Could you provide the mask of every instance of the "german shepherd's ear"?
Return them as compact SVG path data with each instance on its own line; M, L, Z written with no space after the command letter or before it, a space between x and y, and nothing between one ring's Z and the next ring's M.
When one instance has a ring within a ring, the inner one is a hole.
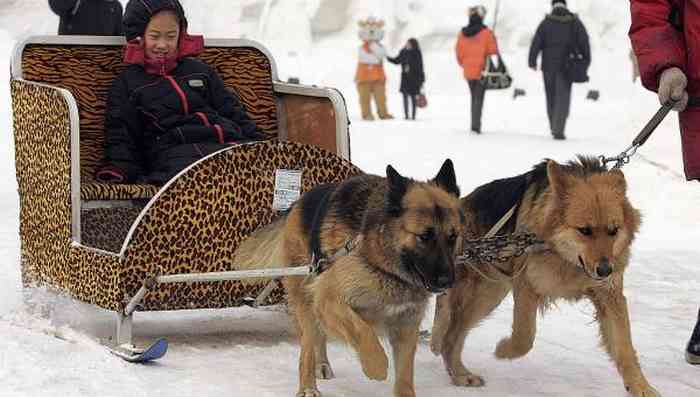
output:
M453 163L450 159L446 159L442 166L440 170L433 180L436 185L442 188L451 194L459 198L460 194L460 191L456 181L456 177L454 169Z
M627 185L625 177L623 173L619 168L615 168L608 172L612 178L612 182L615 189L625 196L626 193Z
M391 215L398 216L402 210L402 200L407 191L409 180L398 173L391 165L387 165L386 171L388 186L386 201L386 212Z
M568 188L569 182L567 176L562 168L558 163L553 160L548 160L547 165L547 175L551 190L556 197L562 198L565 194Z

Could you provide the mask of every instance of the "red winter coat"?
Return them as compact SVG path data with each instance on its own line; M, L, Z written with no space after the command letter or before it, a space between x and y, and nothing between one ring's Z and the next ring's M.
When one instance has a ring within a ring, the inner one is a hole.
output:
M700 99L700 0L630 0L632 24L629 33L634 50L638 58L641 78L645 87L653 91L657 90L661 72L670 67L679 67L688 77L688 93L691 98L691 105L679 115L681 131L685 172L688 180L696 179L700 180L700 101L692 100L694 96Z

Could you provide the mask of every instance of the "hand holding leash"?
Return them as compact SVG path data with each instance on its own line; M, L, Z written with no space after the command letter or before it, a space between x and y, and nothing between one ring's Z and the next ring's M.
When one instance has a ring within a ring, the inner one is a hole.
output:
M658 93L658 97L661 104L665 104L673 100L673 109L680 112L684 110L688 103L689 97L687 91L687 78L683 71L676 67L670 67L662 72L659 80Z
M605 165L610 162L615 162L613 169L621 168L625 164L629 163L631 157L636 153L637 149L643 145L670 111L677 105L679 101L671 99L664 103L642 130L634 139L631 145L621 153L619 155L612 157L606 157L602 154L599 158L602 164Z

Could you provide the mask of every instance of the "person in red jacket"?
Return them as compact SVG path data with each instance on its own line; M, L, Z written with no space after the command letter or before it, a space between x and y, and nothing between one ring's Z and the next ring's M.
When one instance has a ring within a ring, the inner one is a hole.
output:
M674 109L679 112L683 159L686 179L700 181L700 8L696 0L630 0L632 24L629 33L635 53L638 59L642 83L647 88L658 93L659 100L662 104L671 100L675 101ZM700 364L700 311L694 330L686 349L686 360L692 364Z
M477 134L481 134L481 121L485 92L485 87L481 79L488 56L498 54L497 42L494 33L487 27L483 23L486 12L485 6L475 6L468 9L469 24L461 29L458 36L455 48L456 59L463 72L463 78L467 80L471 95L471 131Z

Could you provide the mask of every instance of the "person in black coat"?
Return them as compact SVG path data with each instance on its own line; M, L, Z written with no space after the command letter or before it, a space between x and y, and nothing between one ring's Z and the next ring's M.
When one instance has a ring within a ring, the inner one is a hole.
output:
M423 64L422 55L418 41L414 38L410 38L396 57L387 57L388 61L396 64L400 64L402 69L401 76L400 91L403 95L403 99L405 119L409 120L409 101L411 109L410 118L415 121L417 96L420 92L425 79Z
M127 42L124 59L129 66L117 76L108 95L105 123L106 134L105 151L105 164L98 168L96 176L99 181L117 183L140 183L163 184L187 166L209 154L234 144L263 138L239 101L226 87L215 71L205 63L189 56L199 53L203 48L203 37L187 35L187 22L182 8L178 0L132 0L127 4L124 19L124 29Z
M58 32L59 35L83 35L118 36L122 35L122 15L123 11L121 3L117 0L49 0L49 5L52 11L60 17Z
M577 45L589 65L591 59L589 39L585 27L578 17L567 9L565 0L552 0L553 9L540 24L532 41L529 53L529 65L533 70L537 70L537 56L542 53L541 64L546 94L547 112L550 124L551 133L555 139L565 139L564 129L569 114L572 82L567 76L564 69L569 50L572 45Z

